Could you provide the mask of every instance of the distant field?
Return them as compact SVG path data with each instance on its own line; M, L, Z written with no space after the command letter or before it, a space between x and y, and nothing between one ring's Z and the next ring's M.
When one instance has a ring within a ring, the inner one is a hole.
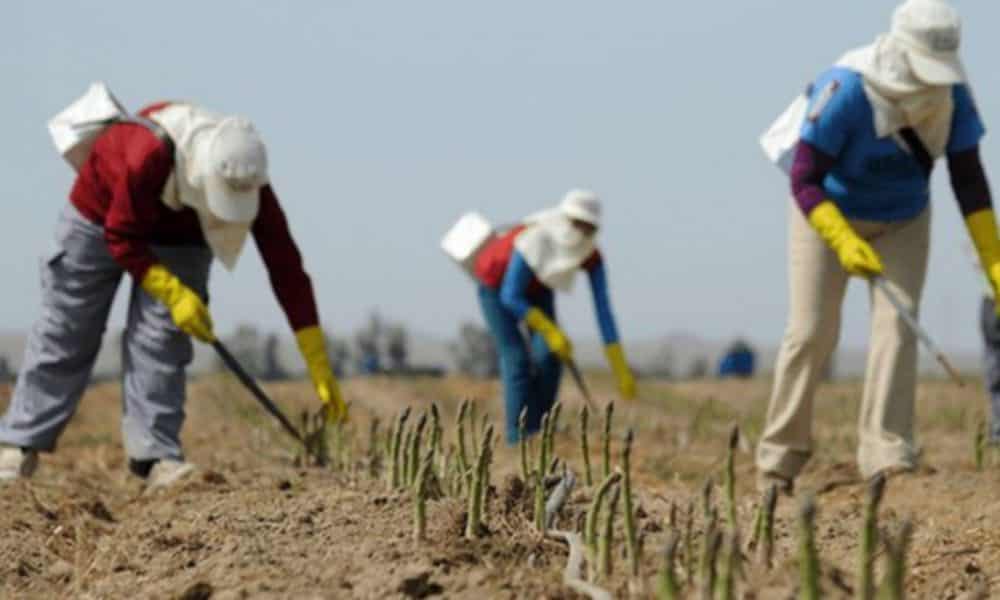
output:
M429 502L426 542L412 540L412 494L387 489L384 456L386 426L404 406L423 412L435 401L443 414L445 448L455 440L455 409L466 396L500 428L499 384L451 378L440 380L352 379L344 386L354 408L336 469L295 467L295 449L236 382L217 375L191 385L185 441L190 459L203 467L198 476L176 489L147 496L125 470L119 435L120 404L117 385L99 385L88 392L56 455L45 456L37 479L0 488L0 596L52 598L148 597L227 598L382 598L435 596L454 598L577 598L561 580L568 552L562 543L544 539L532 529L532 498L513 483L520 466L518 449L496 446L484 523L490 534L469 542L462 535L467 502L449 495ZM744 434L735 462L738 523L746 543L757 503L750 449L760 430L769 387L766 381L645 384L640 402L617 405L612 461L620 465L621 440L627 426L637 431L632 481L644 550L639 578L629 581L626 560L614 552L614 574L596 582L617 597L652 597L672 504L679 509L681 528L694 502L693 549L699 546L704 525L699 491L709 476L716 482L713 503L723 513L725 505L720 483L728 429L737 423ZM906 587L912 598L951 598L979 584L1000 595L1000 463L987 452L983 471L974 468L973 432L985 408L981 390L933 381L921 385L918 404L924 466L920 472L889 481L880 521L891 533L904 518L914 521L915 530L906 571ZM826 597L852 597L864 488L853 466L858 385L836 384L821 389L816 416L817 453L798 489L817 491L816 536ZM796 499L781 499L777 513L775 568L768 571L748 557L736 588L760 598L787 598L797 587ZM577 419L582 399L567 386L554 451L579 475L583 472ZM310 388L301 382L267 386L276 400L294 414L312 404ZM557 527L573 530L594 492L580 483L571 496ZM591 464L599 471L601 415L592 414L590 430ZM382 424L375 452L382 466L369 464L370 421L375 416ZM610 398L611 381L594 375L592 383L600 398ZM619 519L616 549L624 546ZM0 394L0 405L6 405L9 389Z

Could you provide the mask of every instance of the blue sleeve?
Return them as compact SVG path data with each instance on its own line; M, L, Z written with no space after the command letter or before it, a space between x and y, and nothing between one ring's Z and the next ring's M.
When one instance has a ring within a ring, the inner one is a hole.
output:
M864 110L871 111L863 92L860 75L847 70L835 68L821 75L813 85L807 116L803 124L800 139L809 143L831 157L836 157L840 155L860 119L864 118Z
M953 89L954 110L950 135L947 150L947 154L954 154L969 150L978 145L985 133L985 127L981 120L973 98L969 89L966 85L956 85Z
M502 304L520 320L524 318L531 306L526 295L535 274L519 252L514 251L505 272L500 291L500 297Z
M603 261L598 261L588 271L599 328L605 345L619 342L619 337L611 307L608 291L607 274Z

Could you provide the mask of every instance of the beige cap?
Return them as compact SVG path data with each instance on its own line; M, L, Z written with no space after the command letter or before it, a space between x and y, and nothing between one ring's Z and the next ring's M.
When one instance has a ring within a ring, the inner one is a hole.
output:
M907 58L916 77L926 84L941 86L965 82L966 74L958 54L961 38L961 20L957 11L950 3L943 0L908 0L897 8L893 16L890 37L900 42L905 49Z
M579 189L573 189L566 193L560 204L560 210L569 218L587 222L599 228L601 221L601 201L597 194L589 190Z

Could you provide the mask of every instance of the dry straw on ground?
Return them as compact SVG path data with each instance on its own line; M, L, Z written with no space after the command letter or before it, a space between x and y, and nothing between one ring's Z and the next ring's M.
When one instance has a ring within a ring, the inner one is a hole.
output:
M345 383L355 408L348 430L326 432L327 467L295 466L297 450L228 378L212 378L192 384L184 445L202 471L179 488L148 495L125 472L118 431L120 400L113 385L90 390L56 454L45 456L37 480L0 487L0 597L174 597L211 590L215 597L566 597L570 590L594 597L661 597L770 598L805 597L815 586L825 598L870 597L948 598L987 597L1000 580L1000 539L995 528L1000 512L991 492L1000 482L1000 472L979 442L969 448L981 411L980 395L929 381L919 388L924 470L891 478L877 503L853 468L856 385L823 387L817 403L816 455L797 486L803 492L794 500L756 492L750 457L731 434L734 423L751 442L760 430L767 392L767 382L665 385L647 382L644 401L604 411L594 481L588 486L581 434L590 424L561 428L554 418L545 444L537 437L521 462L521 448L499 444L482 421L501 412L496 384L462 380L358 380ZM271 384L268 391L293 414L313 406L309 385ZM817 490L812 528L800 510L800 500L807 490ZM578 415L582 401L571 392L561 397L565 412ZM605 455L612 482L595 509L595 490L604 480ZM596 380L597 396L612 397L612 382ZM609 510L614 489L619 491L618 511ZM609 566L600 563L602 537ZM459 420L459 399L470 399ZM720 481L719 493L701 483ZM420 414L428 417L418 437ZM543 515L535 506L540 488ZM387 424L382 434L373 419Z

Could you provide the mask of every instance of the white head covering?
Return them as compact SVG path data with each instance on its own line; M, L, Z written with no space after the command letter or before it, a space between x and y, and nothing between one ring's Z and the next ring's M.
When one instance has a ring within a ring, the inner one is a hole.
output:
M905 48L908 61L916 77L925 84L935 86L948 86L963 82L966 78L965 70L958 54L961 41L961 19L956 9L944 0L907 0L895 10L889 36Z
M566 292L572 289L576 274L584 262L592 255L596 248L594 236L585 234L572 224L574 220L584 221L599 228L601 219L601 201L595 193L587 190L574 189L567 193L558 207L529 216L525 221L527 228L515 239L515 247L542 282L550 288Z
M876 133L881 137L895 135L903 127L912 127L933 157L940 157L946 150L954 107L951 86L966 81L965 71L958 54L961 36L961 20L956 10L944 0L907 0L894 11L890 32L877 38L873 44L848 53L836 63L859 72L864 77L865 91L873 109Z
M177 211L189 207L197 211L205 238L215 255L229 271L235 267L258 211L260 188L268 182L266 150L252 123L242 117L225 117L190 104L177 103L154 113L149 117L164 127L175 143L175 168L164 187L162 199L166 205Z
M201 148L207 154L204 158L208 168L204 176L204 186L208 207L214 215L228 222L245 223L254 221L259 208L259 189L268 182L266 148L250 120L239 117L226 117L215 127Z

